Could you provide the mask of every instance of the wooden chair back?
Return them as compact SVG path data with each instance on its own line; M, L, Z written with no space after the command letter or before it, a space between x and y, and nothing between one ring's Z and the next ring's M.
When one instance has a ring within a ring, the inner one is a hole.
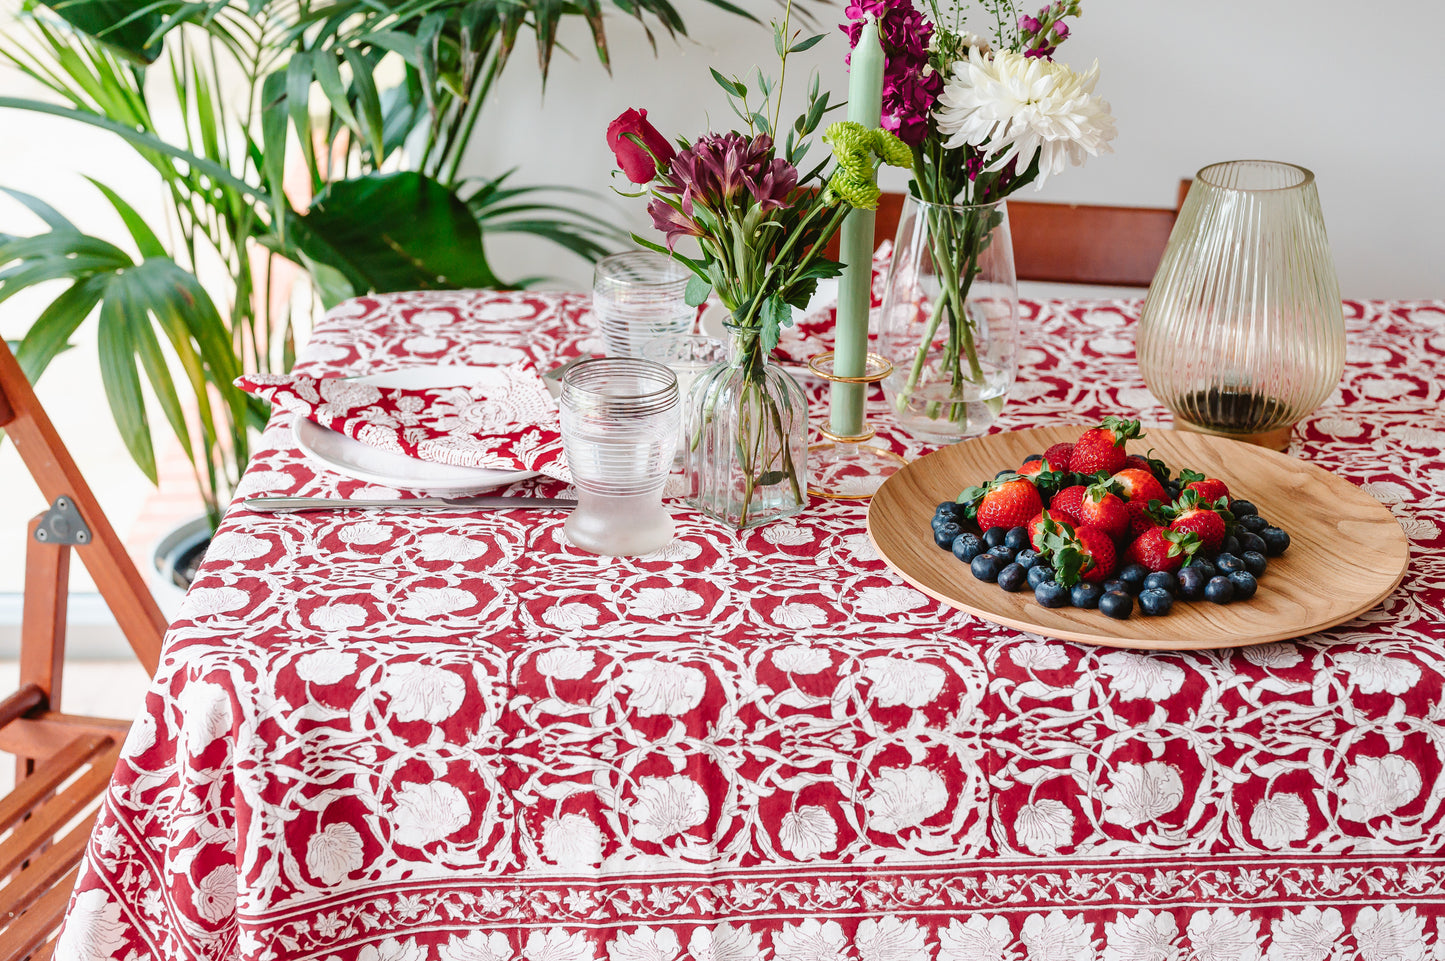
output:
M70 552L78 553L140 662L153 675L158 665L166 621L62 442L7 345L0 340L0 425L51 507L30 522L27 538L21 638L19 690L0 701L0 750L17 756L16 789L0 800L0 961L49 959L54 937L68 903L99 803L117 761L128 722L60 713L59 707L64 659Z
M1080 205L1009 199L1007 204L1018 280L1107 286L1148 287L1159 264L1180 207L1192 181L1181 180L1175 208ZM902 211L904 194L885 192L876 211L875 234L878 241L895 238Z

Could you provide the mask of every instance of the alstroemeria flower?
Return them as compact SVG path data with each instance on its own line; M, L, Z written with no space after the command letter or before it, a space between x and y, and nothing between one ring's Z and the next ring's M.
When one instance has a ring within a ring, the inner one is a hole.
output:
M669 251L673 250L679 238L686 236L697 237L705 235L703 229L689 214L691 205L685 199L683 203L686 213L661 198L655 198L649 203L647 210L651 217L655 228L666 233L666 245Z

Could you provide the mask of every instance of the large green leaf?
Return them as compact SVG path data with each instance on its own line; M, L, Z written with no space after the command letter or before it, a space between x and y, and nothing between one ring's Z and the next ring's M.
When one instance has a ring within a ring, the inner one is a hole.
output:
M154 64L162 50L162 38L157 34L165 19L163 10L175 5L158 3L154 0L43 0L47 6L78 30L101 41L125 57L144 65Z
M288 238L312 259L339 269L365 289L381 292L410 290L500 286L485 258L481 230L466 203L454 192L428 176L413 172L370 175L328 184L300 221L308 233ZM322 248L312 240L325 242Z

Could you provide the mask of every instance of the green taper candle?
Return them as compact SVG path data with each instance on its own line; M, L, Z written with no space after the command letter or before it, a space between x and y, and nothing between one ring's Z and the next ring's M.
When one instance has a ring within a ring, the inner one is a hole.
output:
M865 374L871 295L871 274L875 220L875 211L856 209L847 216L840 230L840 259L845 267L840 280L836 318L834 372L839 376L856 377ZM876 19L870 16L863 26L851 55L847 119L872 130L880 125L884 59ZM830 431L837 436L856 436L862 432L867 385L834 383L830 393Z

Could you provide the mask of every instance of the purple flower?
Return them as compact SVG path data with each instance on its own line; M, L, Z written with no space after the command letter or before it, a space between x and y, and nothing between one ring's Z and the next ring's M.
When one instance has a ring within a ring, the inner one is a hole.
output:
M850 49L856 45L865 17L871 15L878 18L881 44L885 54L882 127L898 135L905 143L916 145L922 142L929 129L929 119L944 78L931 71L925 76L933 27L913 5L912 0L853 0L845 10L850 22L840 28L849 36Z
M1057 41L1064 41L1069 35L1070 31L1067 23L1059 22L1054 25L1054 33Z
M692 206L687 200L683 201L684 210L680 210L660 198L655 198L649 204L647 209L652 218L654 227L666 234L666 245L670 251L674 249L679 238L686 236L698 237L703 236L704 232L699 224L690 215Z
M1019 18L1018 24L1020 29L1029 34L1036 34L1040 31L1041 25L1040 21L1034 16L1024 15Z
M773 158L771 162L746 175L745 180L748 191L763 210L781 208L787 205L788 196L798 184L799 174L797 168L780 158Z

